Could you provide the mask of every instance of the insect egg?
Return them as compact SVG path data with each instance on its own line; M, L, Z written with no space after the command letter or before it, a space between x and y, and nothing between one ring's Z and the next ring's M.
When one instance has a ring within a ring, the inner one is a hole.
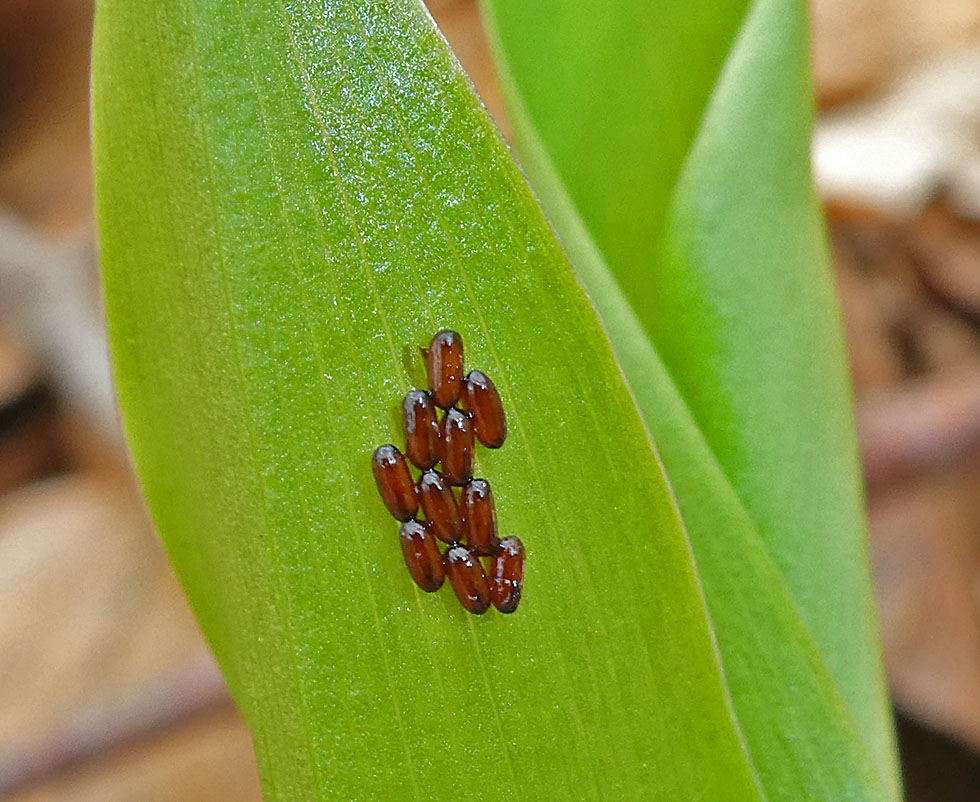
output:
M419 494L422 508L434 534L441 540L447 543L455 543L461 537L462 527L457 504L452 489L438 472L431 469L422 474L419 483Z
M372 469L378 489L384 503L391 514L400 521L407 521L414 516L418 508L418 495L405 458L393 445L387 444L376 448L372 458Z
M463 531L466 544L476 555L485 556L492 554L497 541L497 522L493 498L489 482L484 479L474 479L463 488L460 505L463 522Z
M442 330L433 337L428 349L423 349L426 359L429 387L435 404L443 409L447 409L455 404L461 394L463 379L463 343L459 334L450 330Z
M406 564L415 583L425 592L434 592L442 586L445 574L441 555L435 539L425 523L413 519L403 523L400 530L401 545Z
M515 611L521 598L525 564L525 551L519 537L507 537L500 541L498 548L491 561L490 574L490 591L492 604L502 613L511 613Z
M405 395L402 406L402 412L406 441L406 456L419 469L426 470L432 467L438 460L437 446L439 434L439 426L436 414L436 409L428 392L418 390L414 390Z
M474 457L474 437L472 420L469 415L455 408L450 408L441 422L441 436L439 440L439 446L443 472L447 481L454 485L463 485L472 477Z
M473 417L476 436L483 445L489 448L499 448L504 442L507 432L506 418L498 392L493 382L481 371L473 370L466 376L463 391L466 406Z
M424 353L429 390L412 390L403 397L401 411L406 443L404 456L393 444L381 445L373 454L372 467L378 490L389 512L402 523L399 535L404 560L414 582L425 592L436 592L448 579L460 603L471 613L482 616L493 604L501 613L513 613L521 600L525 569L525 550L516 536L499 540L495 504L489 481L473 477L476 442L493 449L501 447L507 436L507 424L501 398L493 382L479 369L464 375L464 351L461 335L446 328L436 333ZM423 473L416 484L409 462ZM449 544L443 555L439 540ZM489 558L489 573L485 568L485 558Z
M490 604L490 596L485 573L478 559L466 547L454 546L447 551L445 557L445 570L454 591L461 604L471 613L481 615L486 612Z

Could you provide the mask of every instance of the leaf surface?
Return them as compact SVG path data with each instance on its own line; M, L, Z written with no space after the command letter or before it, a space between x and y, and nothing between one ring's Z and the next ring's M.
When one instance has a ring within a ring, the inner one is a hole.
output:
M155 521L254 736L267 799L660 799L763 800L765 796L735 717L688 542L660 465L599 323L523 178L422 7L412 0L251 3L202 0L101 0L96 18L94 122L99 221L113 361L127 436ZM529 550L525 599L515 615L471 617L446 589L429 596L415 588L401 559L396 525L377 498L369 463L375 445L401 441L398 407L403 393L425 381L417 349L445 325L462 333L470 366L483 368L496 380L510 417L511 437L500 451L480 451L476 469L493 483L502 535L519 534Z
M860 734L887 794L898 795L897 772L872 608L848 387L819 216L807 170L811 112L804 5L761 0L754 2L720 71L717 53L688 48L686 57L651 31L660 19L683 12L710 42L726 19L723 8L713 15L706 4L617 2L593 17L589 7L551 2L523 4L508 0L487 0L514 130L524 162L602 317L664 460L692 538L729 678L766 673L778 683L781 667L800 661L806 641L829 684L811 700L829 716L831 696L845 701L845 726ZM604 219L635 197L670 199L654 210L642 235L624 224L618 251L605 245ZM761 641L758 654L744 648L761 622L732 593L774 583L770 616L784 634ZM748 743L787 723L786 716L750 702L732 689ZM604 25L629 32L603 54L583 53L581 30ZM679 83L687 87L687 101L677 105L678 115L645 116L646 100ZM668 161L660 177L638 190L634 165ZM595 163L614 165L588 194L574 192ZM588 139L596 151L590 160L567 158L569 142ZM718 75L710 98L691 82L689 74ZM581 59L609 64L604 77L572 68ZM643 51L667 49L660 69L645 69ZM692 126L689 113L703 108L703 118ZM607 91L608 74L616 74L616 91ZM737 570L744 588L729 585ZM726 21L738 21L733 7Z

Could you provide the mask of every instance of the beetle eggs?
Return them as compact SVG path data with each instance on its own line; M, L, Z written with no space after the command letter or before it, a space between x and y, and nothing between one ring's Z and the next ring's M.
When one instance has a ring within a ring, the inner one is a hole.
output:
M441 435L439 439L439 449L443 474L449 483L457 486L466 484L472 476L474 464L474 437L472 420L469 415L455 408L450 408L441 422Z
M487 556L492 553L497 541L497 522L493 498L489 482L478 478L471 481L462 491L460 509L463 522L463 532L466 544L476 555Z
M402 405L403 424L406 438L406 456L419 469L426 470L432 467L438 460L439 424L436 415L436 409L428 392L414 389L404 397Z
M460 603L471 613L481 615L486 612L490 605L490 595L484 570L477 557L463 546L454 546L447 551L444 558L446 574Z
M507 428L505 413L496 386L482 371L474 370L467 375L464 383L463 394L466 406L473 417L476 437L487 448L499 448L506 438Z
M375 450L372 460L372 469L378 489L383 501L391 514L400 521L407 521L414 516L418 508L418 498L415 485L404 457L392 444L385 444Z
M463 378L463 343L459 334L450 330L441 330L432 339L429 347L425 352L428 381L433 400L437 406L447 409L456 403L462 390Z
M425 592L434 592L442 586L444 579L444 568L441 555L435 539L426 524L413 519L403 523L400 532L401 545L406 564L415 583Z
M490 591L492 604L502 613L511 613L515 611L521 598L524 578L525 562L525 551L522 543L518 537L507 537L500 541L497 549L491 560L490 579Z
M422 509L436 536L445 543L455 543L462 535L462 526L457 504L452 489L440 474L434 470L427 470L421 477L419 483L419 493Z

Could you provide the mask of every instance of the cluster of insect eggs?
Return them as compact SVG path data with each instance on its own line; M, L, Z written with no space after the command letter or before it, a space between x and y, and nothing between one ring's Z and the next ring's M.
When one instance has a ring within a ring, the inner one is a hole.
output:
M490 448L500 448L506 437L506 417L495 385L482 371L474 370L463 376L463 342L456 332L444 330L437 333L424 353L430 391L414 390L406 394L401 408L407 444L404 455L392 444L380 446L373 454L373 471L381 497L390 513L402 523L400 537L403 553L412 578L424 592L438 591L447 576L459 601L469 611L480 616L492 605L502 612L511 614L517 607L522 593L525 553L519 537L497 538L496 512L489 481L473 477L475 440ZM417 484L411 475L409 461L422 472ZM489 558L489 578L479 558ZM449 544L443 555L436 540ZM462 398L465 411L455 406ZM453 487L461 488L458 502ZM446 411L440 420L436 408ZM416 517L420 506L425 519Z

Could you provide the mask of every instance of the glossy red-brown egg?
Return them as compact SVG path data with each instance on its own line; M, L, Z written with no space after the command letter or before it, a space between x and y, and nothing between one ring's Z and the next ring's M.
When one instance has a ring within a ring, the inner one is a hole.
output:
M427 470L420 479L418 489L422 509L436 537L447 543L454 543L459 540L462 534L462 524L456 500L451 487L437 471Z
M481 615L486 612L490 605L490 595L484 570L477 557L463 546L454 546L447 551L444 558L446 574L460 603L471 613Z
M494 502L489 482L484 479L476 478L463 488L460 503L460 510L463 522L463 534L466 545L477 555L488 556L492 554L497 542L497 523Z
M439 440L439 450L443 473L448 483L459 486L465 485L473 475L475 442L472 419L468 414L457 409L449 408L441 423L441 434Z
M482 371L474 370L467 375L464 383L463 394L466 407L473 417L476 438L487 448L499 448L506 439L507 431L506 418L498 392L493 382Z
M498 389L485 373L475 369L464 375L464 351L461 335L445 328L433 337L427 349L423 347L429 390L412 390L404 396L401 410L406 443L404 456L394 445L384 445L375 450L371 464L379 492L389 512L401 522L400 539L404 560L414 582L425 592L436 592L448 578L460 603L471 613L482 616L492 604L503 613L513 613L521 601L525 569L525 550L519 538L509 537L499 541L494 498L488 480L473 478L476 443L499 449L507 437L507 422ZM417 483L413 481L409 462L423 472ZM437 539L450 545L443 556Z
M438 451L439 425L436 414L436 408L428 392L418 390L414 390L405 395L402 406L402 413L406 442L405 456L419 469L426 470L432 467L439 459Z
M400 521L406 521L414 517L418 508L418 494L407 463L403 455L392 444L385 444L376 449L372 459L372 469L378 489L383 501L391 514Z
M501 540L491 561L490 574L490 597L493 604L501 613L511 613L515 611L521 599L524 578L525 562L525 551L519 537L508 537Z
M442 557L435 539L426 523L412 520L403 523L400 530L401 545L406 564L415 583L425 592L434 592L442 586L445 575Z
M442 330L433 337L428 349L424 350L426 361L429 386L434 403L445 410L456 403L462 390L463 380L463 343L459 334L450 330Z

